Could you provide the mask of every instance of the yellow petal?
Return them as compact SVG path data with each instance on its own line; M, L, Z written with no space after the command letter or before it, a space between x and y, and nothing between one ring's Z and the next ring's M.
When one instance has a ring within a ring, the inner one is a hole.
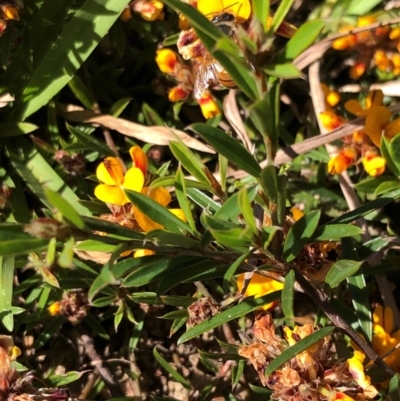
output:
M175 70L175 67L178 61L178 59L176 53L170 49L166 48L157 51L156 59L155 60L160 70L164 73L169 74L173 74Z
M378 89L380 90L371 90L368 94L367 98L366 99L366 103L365 108L368 109L374 106L382 106L383 98L383 94L382 90Z
M251 6L249 0L240 0L235 2L231 0L216 0L212 1L208 0L198 0L197 4L197 8L199 11L210 19L214 18L216 15L224 13L230 13L234 15L237 22L241 24L245 22L249 18L251 11Z
M359 102L354 99L350 99L352 100L347 101L344 106L347 111L355 115L362 115L363 110Z
M136 258L152 255L156 254L154 253L156 252L151 250L145 249L140 249L135 251L133 257Z
M175 209L168 209L170 212L183 221L186 222L187 220L182 209L178 209L179 208Z
M96 172L96 176L99 181L107 185L121 185L123 178L123 172L122 163L117 159L113 157L107 157L97 168Z
M19 20L19 12L17 8L12 6L4 6L3 8L3 12L6 18L12 20Z
M246 290L244 294L245 297L249 296L260 297L268 294L274 292L283 288L283 284L277 281L267 277L262 276L256 273L254 273ZM244 281L244 274L240 274L237 279L237 285L240 292L243 289ZM275 304L274 302L263 306L263 309L268 309L274 306Z
M94 193L97 198L102 201L108 203L122 206L129 202L122 190L119 186L112 186L108 185L100 184L95 189Z
M134 214L136 220L141 229L145 232L149 232L156 229L163 229L163 226L155 222L138 209L134 206L132 206L132 210Z
M145 187L142 191L143 194L149 197L158 203L163 206L167 206L171 201L171 196L167 189L161 187L153 189L149 192L149 187Z
M139 192L142 190L144 183L144 177L143 173L140 168L132 167L127 171L123 180L122 187L125 189L129 189L133 191Z
M375 107L371 108L366 118L365 124L365 128L364 130L369 137L376 146L380 148L380 143L382 134L391 116L391 112L385 107L381 106L379 107Z
M400 118L399 118L390 122L386 127L385 132L384 134L387 139L390 140L395 136L400 133Z
M381 157L376 155L375 157L364 157L363 159L363 163L365 171L371 176L374 177L381 175L384 171L386 166L386 161L385 159Z

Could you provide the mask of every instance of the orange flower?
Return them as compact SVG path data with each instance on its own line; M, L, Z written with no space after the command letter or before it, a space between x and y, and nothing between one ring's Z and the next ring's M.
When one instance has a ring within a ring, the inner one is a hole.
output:
M331 90L326 84L322 83L321 82L320 86L325 98L325 105L328 110L331 107L335 107L340 101L340 96L339 92Z
M338 128L343 125L346 121L344 118L339 116L335 113L331 111L327 110L325 111L320 113L319 117L322 124L325 128L329 130L333 130Z
M124 193L124 189L128 189L139 192L143 188L144 180L144 175L141 169L134 167L130 168L124 175L121 161L113 157L107 157L98 167L96 171L96 176L101 183L95 189L94 195L102 201L112 204L122 206L129 202L129 200Z
M400 329L393 333L393 311L388 307L383 308L382 306L378 305L375 309L373 315L373 328L374 334L372 338L372 345L374 350L381 356L386 354L400 344ZM395 372L400 372L400 347L399 348L383 359Z
M55 316L57 316L61 314L61 309L62 305L61 301L57 301L50 305L47 309L50 315Z
M134 146L129 149L129 153L132 159L133 163L133 167L135 167L139 168L142 172L144 176L146 176L148 168L148 159L146 155L141 148L137 146Z
M396 40L400 39L400 27L394 27L396 28L392 28L389 34L389 38L392 40Z
M365 374L363 363L365 356L362 352L355 350L353 356L353 357L347 360L349 371L352 377L363 390L365 395L369 396L369 399L373 399L378 393L375 387L371 385L371 381L370 377Z
M374 60L377 68L381 71L386 72L390 72L393 70L394 66L392 60L388 57L387 53L382 50L377 50L375 51L374 56Z
M382 106L383 100L383 92L380 90L371 90L368 94L365 100L365 107L362 107L361 103L354 99L352 99L346 102L345 105L346 110L355 115L360 117L362 116L366 117L370 111L374 107L378 107Z
M328 172L333 175L336 174L340 174L353 164L357 155L356 151L351 147L347 147L342 149L338 155L330 159L328 166Z
M175 70L175 67L178 61L178 57L177 57L176 53L169 49L165 48L164 49L158 50L156 56L156 62L159 68L163 73L170 74L174 74Z
M282 289L284 284L270 278L254 273L246 290L243 295L244 297L253 296L257 298ZM245 273L238 275L237 282L238 290L242 291L244 284L244 279ZM262 309L267 310L273 308L276 304L276 302L272 302L263 306Z
M362 61L358 61L350 68L349 73L349 77L354 80L358 80L365 72L367 68L367 65Z
M381 175L385 170L386 164L386 160L375 152L374 151L370 151L365 154L362 161L365 170L370 176L375 177Z
M198 101L199 104L204 118L209 119L217 116L221 114L221 112L216 102L209 92L205 92L202 96Z
M132 7L135 12L139 13L144 20L149 21L153 21L158 19L162 20L164 16L163 9L164 6L162 2L157 0L137 0L133 3Z
M371 109L366 118L365 125L365 131L372 141L377 147L380 147L380 142L383 134L389 141L396 135L400 132L400 117L390 122L391 114L390 110L383 106L379 107L375 107Z
M341 38L336 39L332 44L332 48L336 50L345 50L349 49L354 46L357 42L357 36L353 34L352 35L348 35Z
M185 89L181 86L176 86L169 91L168 97L171 102L176 102L185 100L189 95L189 93L185 91Z

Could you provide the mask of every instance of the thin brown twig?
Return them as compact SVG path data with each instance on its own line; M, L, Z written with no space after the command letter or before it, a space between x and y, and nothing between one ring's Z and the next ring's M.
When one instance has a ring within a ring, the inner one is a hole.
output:
M106 365L96 350L94 344L93 339L86 334L80 334L80 341L82 342L84 351L91 361L95 361L97 365L97 370L102 379L109 390L113 398L120 397L124 396L124 395L118 383L114 377L110 370Z

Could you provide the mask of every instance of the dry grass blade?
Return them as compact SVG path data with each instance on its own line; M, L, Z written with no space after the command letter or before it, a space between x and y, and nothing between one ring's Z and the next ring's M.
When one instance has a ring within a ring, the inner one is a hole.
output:
M247 133L237 105L235 94L236 94L236 90L230 90L228 96L225 97L223 105L224 109L224 114L226 118L240 139L247 149L251 152L253 146L251 141Z
M278 166L288 162L299 156L319 147L342 138L347 135L364 127L365 118L359 118L327 134L310 138L286 148L278 150L274 161L274 165ZM245 171L236 171L230 175L230 177L237 178L242 178L248 175ZM388 108L394 114L400 111L400 104L397 104ZM265 160L259 164L263 168L267 166L267 161Z
M158 126L146 126L129 121L125 119L119 118L104 114L100 115L94 112L77 106L71 105L59 104L58 110L62 117L70 121L81 123L97 124L120 133L127 136L132 137L144 142L156 145L168 145L171 140L175 140L178 136L188 147L202 152L211 153L216 153L213 149L182 131L166 127Z

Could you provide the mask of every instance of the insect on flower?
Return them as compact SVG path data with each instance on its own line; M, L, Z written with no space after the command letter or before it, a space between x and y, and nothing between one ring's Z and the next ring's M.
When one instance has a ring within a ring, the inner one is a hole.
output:
M208 17L215 26L230 39L234 42L238 43L237 35L238 23L243 23L249 18L251 10L250 4L248 0L244 1L243 0L225 5L226 1L223 0L212 2L208 0L199 0L197 6L198 10ZM202 57L197 57L198 63L195 67L194 94L195 99L201 99L203 95L210 85L215 84L219 84L231 88L237 86L224 68L205 48Z
M201 59L197 67L194 85L194 97L197 99L201 99L203 94L211 84L219 84L231 88L236 86L235 82L221 65L209 52L205 51L204 55ZM217 27L232 40L236 42L236 26L235 17L230 13L226 12L216 16L211 20L215 25Z

